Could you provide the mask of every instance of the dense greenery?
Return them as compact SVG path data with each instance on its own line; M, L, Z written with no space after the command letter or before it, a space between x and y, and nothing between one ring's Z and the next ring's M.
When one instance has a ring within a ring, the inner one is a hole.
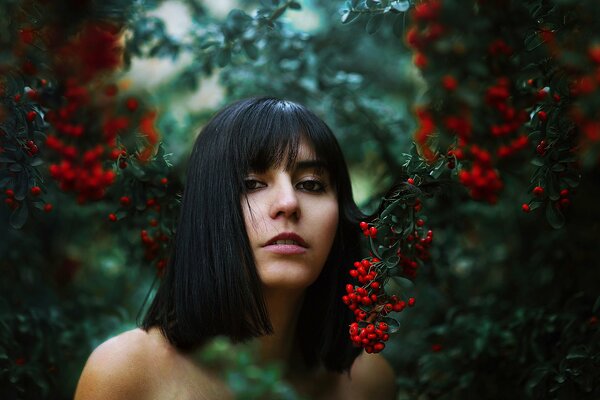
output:
M408 252L415 222L421 218L434 235L427 257L418 260L416 277L414 287L399 279L387 281L386 291L416 298L415 307L394 315L401 323L382 351L396 369L402 398L598 398L600 394L600 273L597 262L600 134L600 14L594 0L532 0L314 1L244 0L224 18L197 1L166 2L184 6L190 26L185 35L170 34L169 22L154 11L165 2L120 0L106 2L6 0L0 8L0 133L0 188L2 192L0 258L0 397L5 398L70 398L88 353L106 337L132 327L145 297L162 270L176 219L185 163L196 131L218 106L245 96L269 94L299 101L320 114L336 132L349 162L358 199L365 210L376 211L382 197L394 183L413 194L403 198L404 189L393 192L392 209L369 222L376 227L403 226L398 245ZM244 398L296 398L275 368L256 369L249 351L228 352L228 343L219 341L206 350L206 362L221 364L232 387ZM137 61L158 58L174 62L170 75L155 86L134 85ZM222 92L208 107L195 106L196 92L209 86L216 77ZM319 22L307 32L300 28L311 18ZM390 246L381 236L371 246ZM384 261L400 262L395 252ZM415 211L415 192L422 200Z

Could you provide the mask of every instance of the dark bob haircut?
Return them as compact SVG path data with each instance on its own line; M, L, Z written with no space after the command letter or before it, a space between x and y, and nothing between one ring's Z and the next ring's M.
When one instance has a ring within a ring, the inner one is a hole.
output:
M141 324L144 330L157 326L173 345L183 350L194 349L217 335L225 335L235 342L273 333L265 304L261 285L246 232L241 202L245 196L244 179L250 171L262 171L285 162L287 167L293 165L301 140L306 140L312 147L318 160L324 163L337 194L339 210L339 223L333 245L321 274L307 290L298 320L296 336L298 346L308 367L323 365L334 372L348 371L360 350L353 347L348 337L348 327L354 316L341 301L348 278L347 270L361 255L357 222L363 217L353 200L349 175L341 150L330 128L313 113L299 104L274 98L251 98L234 103L219 111L205 126L196 140L189 162L180 216L170 259L160 286Z

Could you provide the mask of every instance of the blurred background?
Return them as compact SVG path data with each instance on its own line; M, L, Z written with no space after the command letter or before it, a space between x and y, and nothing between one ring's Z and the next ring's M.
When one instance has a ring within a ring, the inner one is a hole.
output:
M600 53L599 16L593 1L399 1L251 0L83 1L4 0L0 6L0 188L4 204L0 205L0 398L71 399L82 367L93 348L108 338L133 327L164 268L176 220L187 158L199 129L218 108L242 97L270 95L302 102L325 120L338 137L351 171L355 200L366 213L376 210L384 193L395 183L414 178L428 195L420 215L435 235L428 260L421 263L413 288L405 289L418 300L415 307L398 315L400 330L391 337L383 354L395 368L401 399L508 398L596 399L600 397L600 306L599 231ZM233 353L225 340L206 349L206 361L217 363L240 398L296 398L274 367L257 367L248 348Z

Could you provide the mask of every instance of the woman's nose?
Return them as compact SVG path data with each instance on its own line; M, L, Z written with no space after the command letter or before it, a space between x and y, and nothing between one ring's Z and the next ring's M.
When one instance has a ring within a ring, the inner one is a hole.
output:
M293 184L288 179L282 179L273 186L273 194L270 212L270 218L277 218L281 216L287 218L299 218L300 214L299 201Z

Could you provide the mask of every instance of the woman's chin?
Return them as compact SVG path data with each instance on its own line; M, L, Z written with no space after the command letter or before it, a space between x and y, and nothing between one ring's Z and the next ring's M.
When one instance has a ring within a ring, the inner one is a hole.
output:
M294 268L276 269L274 270L260 271L259 275L262 283L265 288L276 289L274 288L297 289L305 289L313 283L318 277L318 271L311 271L301 267L292 267Z

